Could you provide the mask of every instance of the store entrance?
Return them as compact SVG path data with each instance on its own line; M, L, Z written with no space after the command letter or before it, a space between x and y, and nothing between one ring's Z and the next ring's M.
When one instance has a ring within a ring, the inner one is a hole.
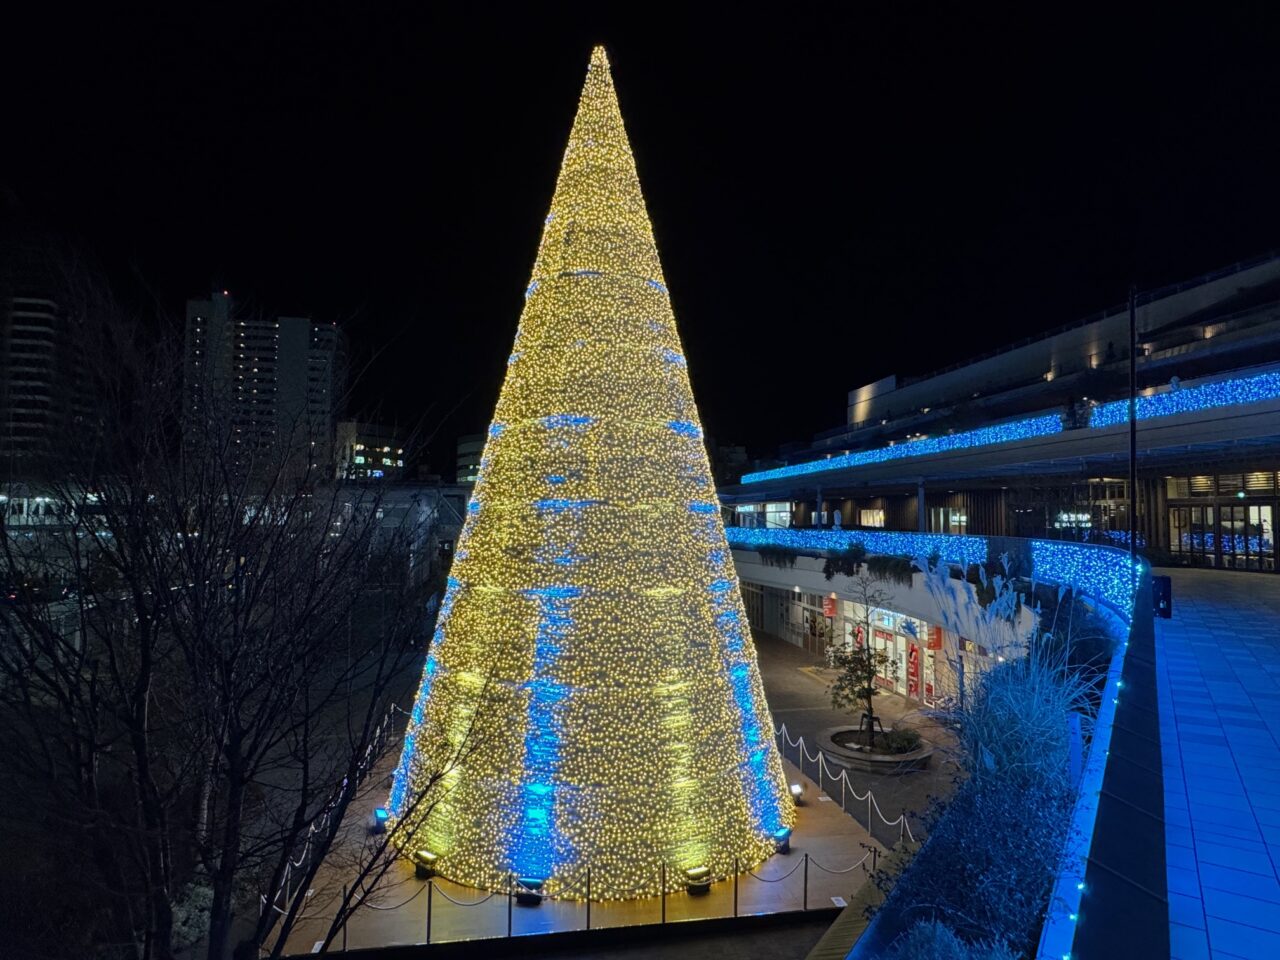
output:
M1223 506L1219 510L1219 528L1216 540L1221 566L1234 569L1274 571L1275 565L1273 534L1273 508L1271 504L1255 505Z

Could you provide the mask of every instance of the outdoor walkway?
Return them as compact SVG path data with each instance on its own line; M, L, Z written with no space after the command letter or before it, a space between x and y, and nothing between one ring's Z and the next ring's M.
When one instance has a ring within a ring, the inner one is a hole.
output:
M1280 722L1280 576L1195 570L1173 572L1174 617L1170 621L1157 620L1157 654L1164 775L1171 951L1176 960L1280 957Z
M867 833L833 801L821 795L815 783L787 763L788 777L806 783L806 804L799 809L790 855L776 855L754 870L740 875L735 888L734 880L718 881L707 895L668 894L663 905L659 898L592 903L590 928L625 926L738 915L775 913L844 905L866 881L871 865ZM431 892L430 942L472 940L582 929L587 925L587 908L583 901L547 900L535 908L509 906L506 894L491 895L437 879ZM401 861L395 877L378 897L378 906L359 911L347 925L345 944L351 948L426 943L428 902L425 882L414 879L412 867ZM328 923L324 904L345 879L343 867L325 865L307 912L315 921L302 923L289 940L289 955L308 954Z

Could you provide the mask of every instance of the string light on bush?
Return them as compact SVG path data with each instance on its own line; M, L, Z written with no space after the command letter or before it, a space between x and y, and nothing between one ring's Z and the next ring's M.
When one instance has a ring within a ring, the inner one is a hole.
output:
M794 825L794 813L771 726L672 308L603 49L595 49L545 225L508 366L388 804L406 834L404 850L430 850L435 873L471 885L501 890L510 874L542 882L545 893L575 895L573 884L590 866L592 898L625 898L657 894L664 864L670 890L679 889L684 871L704 867L715 878L758 864L777 850L779 832ZM440 769L448 769L429 810L415 810L412 801ZM472 750L456 768L447 763L465 742Z

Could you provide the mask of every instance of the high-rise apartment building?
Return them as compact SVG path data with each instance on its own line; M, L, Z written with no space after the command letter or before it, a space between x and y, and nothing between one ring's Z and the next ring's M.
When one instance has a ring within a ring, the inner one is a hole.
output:
M333 323L319 324L306 317L270 317L238 311L229 291L221 290L204 300L188 300L186 314L185 401L188 432L198 429L219 432L229 429L240 460L275 462L274 458L291 451L321 471L331 471L335 426L345 390L346 348L344 333Z
M0 237L0 479L27 479L65 468L66 451L57 449L59 442L71 436L75 426L91 416L90 379L84 367L84 310L71 297L67 280L60 268L70 261L56 243L38 233L13 230Z

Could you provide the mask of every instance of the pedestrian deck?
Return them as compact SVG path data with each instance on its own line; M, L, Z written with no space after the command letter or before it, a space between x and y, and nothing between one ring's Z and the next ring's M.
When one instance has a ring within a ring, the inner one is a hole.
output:
M1170 621L1157 620L1157 662L1164 775L1171 953L1178 960L1280 957L1280 576L1196 570L1173 573L1174 616Z
M866 882L872 865L867 831L820 792L816 784L786 762L788 778L806 785L806 804L800 807L789 854L776 855L753 871L713 885L709 895L668 894L664 904L660 898L592 903L589 922L592 929L741 915L779 913L844 905ZM429 892L424 881L414 880L412 866L402 861L397 874L378 895L376 903L356 913L335 946L353 948L386 947L427 942L428 892L431 910L430 942L486 939L585 929L588 909L582 900L546 900L537 908L510 906L504 893L491 895L437 878ZM314 918L296 928L288 944L288 954L308 954L328 926L324 904L343 881L343 867L325 865L306 913Z

